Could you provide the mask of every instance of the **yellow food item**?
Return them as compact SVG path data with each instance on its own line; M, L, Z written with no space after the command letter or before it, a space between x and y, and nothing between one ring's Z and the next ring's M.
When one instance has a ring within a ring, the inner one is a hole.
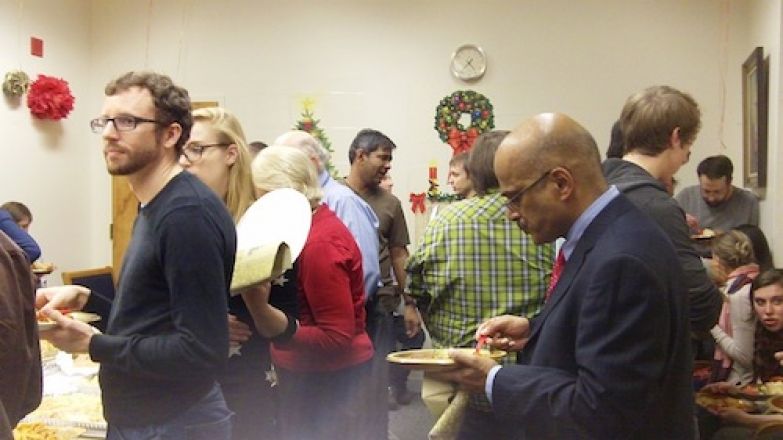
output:
M716 232L713 230L709 228L704 228L702 231L701 236L705 238L710 238L716 236Z
M104 423L103 414L100 396L80 393L73 394L44 396L40 406L27 417L30 419L36 420L47 419L53 419L73 422Z
M13 431L14 440L60 440L56 432L52 429L40 423L19 423Z
M37 261L31 264L31 268L33 271L42 272L50 272L54 270L54 266L53 263L45 263Z
M57 355L58 349L54 345L49 342L45 340L41 340L40 342L41 356L43 360L48 360L52 359Z
M753 411L753 404L745 400L739 399L732 397L702 392L696 394L696 403L702 407L712 409L733 408L748 412Z
M783 394L783 382L777 381L775 382L766 382L759 386L759 390L763 393L769 395L778 395Z

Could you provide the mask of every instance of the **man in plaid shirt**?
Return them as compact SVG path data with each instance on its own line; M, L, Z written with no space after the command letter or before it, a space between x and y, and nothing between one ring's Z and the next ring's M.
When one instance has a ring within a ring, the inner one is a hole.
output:
M423 241L409 260L406 268L410 281L410 294L416 299L434 347L472 347L475 343L475 332L480 324L491 317L507 314L532 318L537 315L543 303L553 263L553 246L549 244L536 246L531 238L506 217L506 199L500 195L498 182L493 169L495 151L508 132L497 130L480 135L474 143L467 165L477 196L449 205L430 221L424 233ZM432 382L425 384L425 400L435 414L443 409L426 398ZM472 398L475 410L481 406Z

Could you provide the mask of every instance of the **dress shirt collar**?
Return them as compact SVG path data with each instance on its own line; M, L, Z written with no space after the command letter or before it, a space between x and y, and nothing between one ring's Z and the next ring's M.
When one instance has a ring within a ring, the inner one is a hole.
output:
M566 240L562 247L563 255L567 261L573 252L586 229L598 214L614 199L620 194L615 185L612 185L585 210L571 227L566 235Z

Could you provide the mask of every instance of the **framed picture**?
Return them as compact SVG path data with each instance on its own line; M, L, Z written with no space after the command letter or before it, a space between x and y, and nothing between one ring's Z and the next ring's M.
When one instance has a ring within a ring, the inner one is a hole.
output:
M761 198L765 195L767 179L767 143L768 121L768 61L764 62L763 47L756 47L751 54L742 65L743 97L743 153L744 187L749 188Z

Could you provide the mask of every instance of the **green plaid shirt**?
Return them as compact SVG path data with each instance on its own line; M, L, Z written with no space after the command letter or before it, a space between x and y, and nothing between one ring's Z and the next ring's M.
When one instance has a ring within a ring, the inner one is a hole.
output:
M479 324L491 317L505 314L532 317L538 314L543 303L553 264L553 244L536 246L531 238L506 217L505 198L496 191L484 196L475 197L449 205L435 216L427 226L422 242L408 262L406 270L409 274L411 295L424 305L428 304L426 324L435 347L470 347L475 345L474 335Z

